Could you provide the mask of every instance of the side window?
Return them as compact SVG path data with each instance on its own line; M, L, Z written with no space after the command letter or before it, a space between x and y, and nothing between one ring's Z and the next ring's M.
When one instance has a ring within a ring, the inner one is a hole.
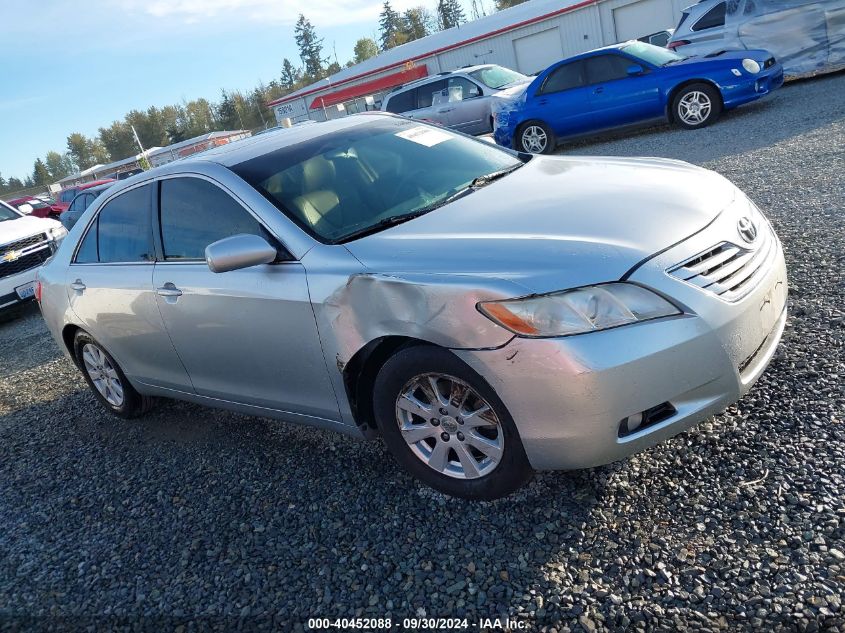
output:
M77 192L77 189L70 189L63 191L60 195L60 202L65 203L70 203L73 199Z
M78 196L73 199L73 201L68 208L66 212L75 212L83 210L82 201L85 196Z
M440 102L445 100L442 96L447 84L445 80L441 80L422 85L417 88L417 109L431 107L436 98Z
M629 59L616 55L602 55L586 59L587 79L589 84L597 84L627 78L627 68L635 63Z
M98 220L94 219L77 252L75 263L94 263L98 262L97 243L97 228Z
M260 223L224 190L203 179L188 177L180 177L161 181L160 219L165 260L205 259L205 248L211 243L236 234L254 234L273 241Z
M131 190L113 199L99 211L97 223L99 263L107 263L145 262L154 260L150 221L150 194L152 185L146 185Z
M726 2L720 2L711 9L692 26L692 31L699 31L724 26L726 14Z
M583 62L577 61L560 66L556 69L547 77L538 93L541 94L547 94L559 92L570 89L583 86L585 83L583 74Z
M84 197L82 205L80 211L88 210L87 209L96 198L98 196L95 194L89 194Z
M475 83L463 77L453 77L448 79L448 102L458 102L474 98L481 96L481 90Z
M416 89L402 91L390 96L385 110L395 114L401 114L416 109Z

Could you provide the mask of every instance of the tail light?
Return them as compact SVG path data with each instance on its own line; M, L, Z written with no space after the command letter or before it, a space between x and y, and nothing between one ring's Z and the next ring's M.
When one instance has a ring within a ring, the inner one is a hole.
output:
M675 41L671 41L665 46L669 49L673 51L682 46L690 44L690 41L686 40L679 40Z
M34 296L37 302L40 304L42 299L42 284L40 280L36 280L34 291Z

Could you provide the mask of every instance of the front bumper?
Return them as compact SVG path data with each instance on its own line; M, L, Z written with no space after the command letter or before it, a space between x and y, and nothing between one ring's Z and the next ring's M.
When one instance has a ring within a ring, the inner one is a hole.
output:
M22 299L17 290L27 288L35 281L38 267L35 267L28 270L0 279L0 310L4 310L8 308L12 308L19 304L32 300L32 296L26 296Z
M629 280L657 289L683 305L686 314L595 333L555 339L514 339L501 349L454 352L486 379L502 399L514 419L531 465L538 470L587 468L612 462L644 449L685 430L735 402L751 388L771 360L782 335L786 319L786 270L780 242L769 272L761 278L754 290L737 303L730 303L668 275L665 269L693 253L722 229L721 221L692 240L666 252L633 274ZM620 425L624 419L668 402L675 411L651 425L620 437Z
M743 80L731 85L722 87L724 106L729 109L755 100L767 95L780 87L784 84L784 72L781 64L777 61L774 65L755 75L745 75Z

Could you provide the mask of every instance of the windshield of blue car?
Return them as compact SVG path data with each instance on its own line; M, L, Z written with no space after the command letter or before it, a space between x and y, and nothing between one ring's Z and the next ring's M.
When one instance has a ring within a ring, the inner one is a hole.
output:
M469 75L491 89L498 89L511 84L522 81L526 81L530 78L522 74L500 66L489 66L470 72Z
M21 217L19 214L9 207L4 203L0 203L0 222L4 221L9 220L17 219Z
M620 49L629 54L655 66L664 66L675 62L682 61L687 58L668 49L659 47L642 42L636 41L625 45Z
M523 162L511 152L482 141L478 141L442 128L398 118L373 117L369 121L276 150L235 165L230 168L312 236L325 243L336 243L380 227L430 211L459 193L473 191L478 178L520 166Z

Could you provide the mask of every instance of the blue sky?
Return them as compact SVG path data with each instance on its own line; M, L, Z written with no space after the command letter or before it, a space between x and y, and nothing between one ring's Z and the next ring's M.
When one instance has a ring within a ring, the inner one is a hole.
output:
M145 0L0 0L0 136L0 175L23 178L31 173L34 160L52 150L65 152L67 135L76 131L91 136L132 109L144 109L202 97L217 100L221 88L246 90L279 76L283 58L298 59L292 28L300 11L310 19L324 41L324 54L333 56L334 48L341 65L350 58L357 38L375 36L382 0ZM397 10L422 4L433 10L434 0L390 0Z

